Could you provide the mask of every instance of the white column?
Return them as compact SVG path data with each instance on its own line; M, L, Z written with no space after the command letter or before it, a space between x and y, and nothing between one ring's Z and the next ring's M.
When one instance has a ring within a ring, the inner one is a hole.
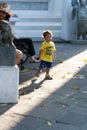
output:
M19 70L17 66L11 66L13 67L9 66L0 66L0 103L14 103L18 102L19 96L19 92L18 88L19 82Z
M57 15L55 16L61 16L61 11L62 11L61 7L62 3L62 0L49 0L49 6L48 4L49 8L48 6L50 15L55 15L53 16Z
M62 0L62 36L61 37L65 40L72 40L72 9L71 0Z
M56 15L61 16L62 10L62 0L54 0L54 15ZM65 1L66 1L67 0L65 0Z

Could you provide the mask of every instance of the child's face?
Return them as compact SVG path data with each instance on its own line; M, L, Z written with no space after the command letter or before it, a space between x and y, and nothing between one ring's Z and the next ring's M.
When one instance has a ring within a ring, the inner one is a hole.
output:
M46 42L47 41L48 42L52 40L52 38L51 34L47 34L44 38Z

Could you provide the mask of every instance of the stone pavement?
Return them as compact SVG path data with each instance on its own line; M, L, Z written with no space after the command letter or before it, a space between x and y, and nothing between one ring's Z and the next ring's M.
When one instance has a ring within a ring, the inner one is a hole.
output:
M39 63L26 63L25 67L29 70L26 72L20 72L20 83L19 87L20 97L18 103L14 104L0 104L0 130L87 130L87 44L57 43L56 42L57 54L57 59L53 64L53 68L51 69L51 73L50 73L53 78L53 80L44 80L45 73L44 69L40 76L41 77L35 77L35 74L37 69L39 65ZM38 53L39 44L34 46L36 47L37 53Z

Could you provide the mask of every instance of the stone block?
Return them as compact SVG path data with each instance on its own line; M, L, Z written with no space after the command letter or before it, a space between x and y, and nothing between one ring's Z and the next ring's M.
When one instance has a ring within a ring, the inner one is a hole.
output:
M15 62L16 58L15 49L11 46L3 44L0 43L0 59L1 63L0 61L0 66L15 66Z
M16 103L18 101L19 95L18 87L19 83L19 68L16 66L10 67L12 66L6 67L8 66L4 66L0 67L0 103Z

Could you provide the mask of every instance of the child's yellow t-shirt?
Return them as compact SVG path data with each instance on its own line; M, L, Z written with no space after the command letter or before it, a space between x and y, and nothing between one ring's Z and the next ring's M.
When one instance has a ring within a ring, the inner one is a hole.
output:
M49 42L44 41L41 45L40 49L42 53L41 54L41 60L47 61L48 62L52 62L53 60L53 55L54 51L56 51L55 45L54 42L51 41Z

